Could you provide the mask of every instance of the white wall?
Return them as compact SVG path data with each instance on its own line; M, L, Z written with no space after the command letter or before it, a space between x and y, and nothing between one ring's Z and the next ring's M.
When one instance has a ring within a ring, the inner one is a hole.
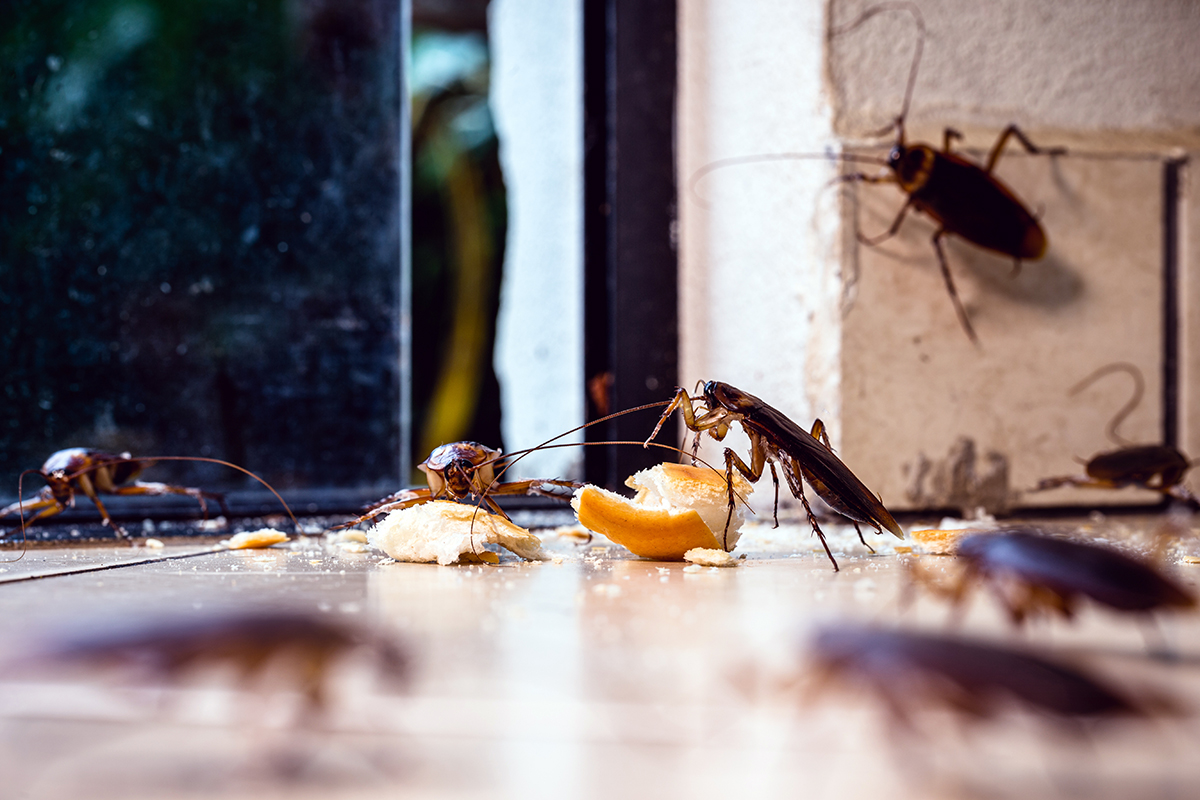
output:
M693 187L695 172L721 158L799 151L819 152L832 142L831 111L823 90L824 3L817 0L685 0L680 3L680 53L679 136L681 240L680 256L681 378L690 389L698 379L720 379L757 395L799 421L823 417L836 443L839 429L840 278L837 254L836 192L823 190L832 174L829 164L816 160L731 166L709 173Z
M492 0L489 9L489 36L493 55L491 104L501 144L500 156L508 193L509 223L495 358L502 394L503 435L508 450L531 447L583 422L584 407L582 289L583 230L582 225L582 28L580 0ZM581 473L582 451L576 447L537 452L513 468L518 475L544 477L573 477Z

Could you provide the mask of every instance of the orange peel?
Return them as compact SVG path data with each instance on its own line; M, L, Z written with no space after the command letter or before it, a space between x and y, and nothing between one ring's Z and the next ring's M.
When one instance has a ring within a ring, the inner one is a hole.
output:
M656 560L682 560L687 551L697 548L723 550L722 541L728 509L728 491L724 475L711 469L665 462L628 478L625 484L639 491L633 500L590 484L577 491L572 503L583 526L625 547L637 556ZM734 488L738 504L729 526L729 550L736 544L742 522L742 499L751 487L740 475L734 475Z

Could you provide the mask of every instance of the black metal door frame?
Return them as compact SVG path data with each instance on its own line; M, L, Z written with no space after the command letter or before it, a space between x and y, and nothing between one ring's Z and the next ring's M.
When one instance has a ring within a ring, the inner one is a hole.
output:
M585 374L589 382L587 420L595 420L606 412L669 399L678 381L678 287L675 122L677 75L676 0L584 0L584 102ZM621 485L627 475L663 460L655 451L627 445L586 448L585 469L587 481L612 487ZM616 418L587 429L587 441L644 440L654 424L653 411ZM662 441L672 442L673 426L661 435Z

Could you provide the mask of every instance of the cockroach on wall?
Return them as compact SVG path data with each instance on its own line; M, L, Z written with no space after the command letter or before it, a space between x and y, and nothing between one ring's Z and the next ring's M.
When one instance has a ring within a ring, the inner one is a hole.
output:
M979 340L957 292L942 242L946 236L956 236L976 246L1013 259L1016 273L1022 262L1043 258L1049 242L1040 222L1015 192L995 176L994 171L1006 144L1014 137L1029 153L1056 156L1067 152L1062 148L1040 149L1015 124L1007 126L993 145L984 166L951 151L952 142L961 139L963 134L947 126L940 151L932 145L906 142L905 123L911 103L925 38L925 22L917 6L909 3L888 3L869 8L852 22L830 29L830 40L852 32L874 16L888 12L907 12L916 23L918 37L900 114L880 135L894 130L896 138L886 160L858 154L832 156L846 162L878 164L888 170L879 176L856 172L841 175L838 182L893 183L906 195L905 203L887 230L871 238L856 230L857 240L868 247L877 245L897 234L910 208L929 216L937 226L931 239L940 270L960 324L969 339L978 346ZM713 170L730 165L782 160L832 157L813 154L777 154L720 159L705 166L692 175L691 186Z
M698 451L700 435L706 432L718 441L723 440L733 422L739 422L750 440L750 465L746 464L730 447L724 449L725 475L729 491L726 536L735 504L732 477L734 467L749 481L756 483L769 463L775 490L776 525L779 485L776 464L782 468L786 482L794 497L801 500L814 533L819 539L835 570L839 568L804 493L803 485L806 481L817 495L839 514L851 520L863 544L869 549L858 523L870 525L880 534L884 528L903 540L903 531L880 501L834 453L821 420L816 420L811 431L806 431L781 412L756 397L725 383L709 380L703 384L703 394L691 397L686 389L680 388L664 411L646 444L656 436L666 420L676 409L680 410L687 428L696 433L692 453Z
M1130 399L1114 416L1106 430L1106 434L1113 443L1119 445L1118 449L1099 453L1084 463L1085 476L1059 476L1042 479L1032 491L1043 491L1066 486L1089 488L1117 489L1132 486L1159 492L1165 497L1190 504L1193 508L1200 507L1200 501L1183 483L1183 478L1193 464L1178 448L1165 444L1135 445L1118 434L1118 426L1139 404L1144 392L1144 379L1137 367L1126 362L1118 362L1100 367L1069 390L1069 396L1074 396L1103 376L1116 372L1126 372L1134 379L1134 391Z
M119 537L127 537L127 532L112 520L99 495L128 496L161 496L170 494L188 496L197 500L203 513L207 513L207 500L217 501L225 514L229 514L223 495L195 488L156 482L143 482L135 479L146 468L157 461L195 461L216 464L240 471L256 480L270 490L296 522L287 505L273 488L258 476L242 467L222 460L204 457L162 456L135 459L130 453L113 454L86 448L69 448L53 453L40 469L22 472L39 474L48 483L37 495L28 499L21 499L0 510L0 517L18 514L22 520L20 531L33 522L61 513L75 504L76 491L81 493L92 501L101 515L104 525L112 528ZM32 517L25 519L25 512L33 513Z
M1036 217L1008 186L993 174L1008 139L1015 138L1029 153L1055 155L1066 153L1063 148L1043 149L1035 145L1016 125L1007 125L994 144L983 167L951 151L952 143L963 135L950 127L945 128L941 151L928 144L910 144L905 142L905 125L925 38L925 24L919 9L910 3L875 5L850 23L831 30L830 39L851 32L879 13L894 11L908 12L917 24L918 38L901 112L892 123L897 138L884 164L890 172L878 177L855 172L841 177L845 182L894 183L907 196L904 205L886 232L872 238L857 234L861 243L872 247L896 234L910 208L928 215L937 227L931 239L940 269L960 323L970 340L978 345L978 339L955 287L941 240L950 234L984 249L1013 258L1016 271L1023 260L1039 260L1046 252L1048 239Z

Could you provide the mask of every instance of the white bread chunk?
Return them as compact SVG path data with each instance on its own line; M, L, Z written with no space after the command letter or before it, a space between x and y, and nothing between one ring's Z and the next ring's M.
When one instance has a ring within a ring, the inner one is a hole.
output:
M502 547L527 560L548 560L538 537L508 520L471 505L442 500L435 500L390 513L367 533L369 544L398 561L448 565L461 562L499 562L498 553L486 549L487 544Z

